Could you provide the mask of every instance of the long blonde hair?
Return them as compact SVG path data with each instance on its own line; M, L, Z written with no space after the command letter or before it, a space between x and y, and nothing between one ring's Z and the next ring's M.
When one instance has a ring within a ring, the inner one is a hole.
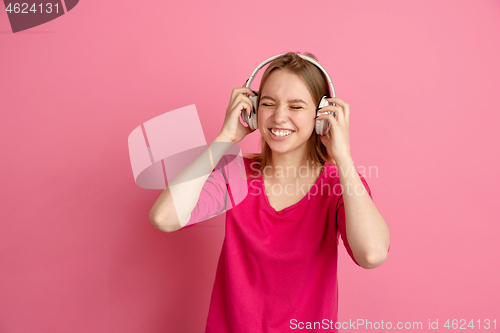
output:
M326 77L320 69L310 62L302 58L293 52L289 52L277 58L269 64L262 77L259 88L258 105L260 104L260 97L265 83L272 71L279 69L286 70L298 75L304 82L309 90L317 106L324 95L331 96L329 86ZM307 156L307 160L313 165L324 165L325 161L334 164L336 163L328 153L326 148L320 140L320 137L314 130L308 141ZM251 168L260 176L263 172L265 167L271 163L272 155L272 150L261 135L261 152L248 154L243 156L251 159L253 163L259 163L259 168ZM303 54L317 61L317 58L312 54L307 52ZM252 172L251 175L258 176ZM258 117L258 108L256 111Z

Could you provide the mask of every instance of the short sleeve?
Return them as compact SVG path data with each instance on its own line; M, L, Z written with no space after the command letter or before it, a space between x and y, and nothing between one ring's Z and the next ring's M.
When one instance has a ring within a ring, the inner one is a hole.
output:
M359 266L359 263L355 259L353 255L352 251L347 239L346 230L346 222L345 215L344 202L343 195L341 194L337 203L336 210L336 218L338 230L342 239L342 240L347 252L353 261ZM372 199L373 200L372 194L370 189L366 181L362 175L357 172L365 188Z
M195 207L191 213L191 217L186 226L180 229L181 230L194 225L199 222L203 221L218 215L226 211L228 199L228 184L226 174L225 175L226 169L220 162L208 177L203 186L199 198Z

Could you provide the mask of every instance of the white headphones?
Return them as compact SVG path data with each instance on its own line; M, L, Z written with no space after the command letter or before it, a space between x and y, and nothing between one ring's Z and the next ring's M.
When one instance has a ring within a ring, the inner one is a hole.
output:
M250 112L250 116L248 118L245 111L243 111L241 116L243 121L248 124L251 129L258 129L256 111L258 107L257 102L258 96L248 96L251 100L253 104L253 112ZM327 79L330 86L333 97L335 97L335 90L333 84L329 75L327 72L318 62L311 58L300 54L296 54L303 59L310 62L319 68L325 75ZM316 133L319 135L325 135L330 129L330 123L325 119L316 120L315 127ZM245 86L249 88L257 72L264 66L275 59L283 55L284 54L280 54L272 57L266 60L259 65L254 71L251 75L247 82ZM320 109L326 106L331 105L335 105L335 103L330 103L327 99L329 96L324 95L321 99L317 108L317 115L320 115ZM335 116L335 112L325 111L327 112Z

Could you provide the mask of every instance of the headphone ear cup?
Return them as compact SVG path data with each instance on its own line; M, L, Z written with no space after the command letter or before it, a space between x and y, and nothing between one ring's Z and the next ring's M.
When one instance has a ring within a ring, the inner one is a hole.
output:
M254 113L255 113L258 107L257 102L258 96L249 96L250 100L251 100L253 105L253 109Z
M251 129L256 129L258 128L257 121L257 115L252 112L254 111L250 112L250 116L248 118L247 116L245 112L246 111L242 111L242 117L243 119L248 125Z
M258 107L257 102L258 96L249 96L249 97L252 102L253 108L253 114L251 115L249 123L248 123L251 129L258 129L257 118L256 111ZM257 95L257 92L256 93Z
M330 129L330 124L328 120L324 119L318 119L320 120L316 120L315 127L316 133L319 135L325 135ZM326 106L331 105L329 101L327 100L328 96L326 96L326 95L322 97L318 106L317 112L317 116L320 115L320 109Z
M250 126L250 128L255 130L258 129L257 119L257 115L255 114L254 113L251 117L251 122L249 126Z
M242 111L241 116L242 120L252 129L258 129L257 118L256 112L257 106L257 96L247 96L251 99L252 103L252 107L253 109L249 117L247 115L245 111Z
M321 120L316 120L316 133L319 135L325 135L330 129L330 124L328 120L324 119L319 119ZM318 114L319 116L319 113Z
M244 122L252 129L258 129L257 116L253 111L250 112L250 116L247 116L247 115L244 109L241 114L241 117L243 121Z
M326 96L326 95L322 97L319 103L318 108L319 109L323 108L323 107L331 105L331 103L326 99L330 97Z
M246 114L246 113L244 109L241 114L241 117L244 122L252 129L256 129L258 128L257 121L257 115L252 112L250 112L250 116L248 117Z

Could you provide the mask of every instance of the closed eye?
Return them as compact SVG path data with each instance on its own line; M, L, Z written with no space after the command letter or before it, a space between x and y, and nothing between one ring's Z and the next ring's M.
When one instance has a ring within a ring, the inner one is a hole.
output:
M299 109L302 109L302 107L300 106L293 106L289 108L297 110ZM262 102L262 106L268 107L272 107L274 105L263 103Z

